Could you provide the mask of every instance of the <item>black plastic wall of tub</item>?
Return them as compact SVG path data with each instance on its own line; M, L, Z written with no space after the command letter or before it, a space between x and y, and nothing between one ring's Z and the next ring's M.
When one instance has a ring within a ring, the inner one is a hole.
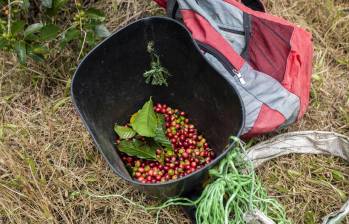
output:
M115 33L105 40L91 51L80 64L73 78L72 85L72 96L75 106L98 148L114 172L123 179L131 183L138 188L158 197L169 197L187 193L200 186L207 175L208 169L218 162L226 153L226 147L229 143L228 139L230 135L239 136L243 123L244 110L240 98L233 87L208 63L184 26L174 20L163 17L149 17L131 24ZM127 171L117 152L114 142L115 136L113 129L114 123L123 124L127 123L131 115L139 109L152 95L154 102L160 102L182 110L188 113L191 120L204 135L217 155L216 159L209 165L187 176L174 181L156 184L142 184L133 180ZM169 87L156 87L146 84L142 75L150 66L150 55L145 51L149 41L154 41L156 50L160 57L162 65L167 68L172 75L168 80Z

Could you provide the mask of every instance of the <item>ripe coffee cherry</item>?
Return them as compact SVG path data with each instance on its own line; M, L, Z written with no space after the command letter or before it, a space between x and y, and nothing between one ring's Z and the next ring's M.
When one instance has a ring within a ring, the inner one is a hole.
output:
M136 177L140 177L141 175L141 173L140 172L136 172L135 175Z
M185 153L182 153L182 157L184 158L188 158L189 156L187 152L183 152Z
M173 109L164 104L156 104L153 108L155 112L160 113L164 115L166 128L165 135L172 144L173 150L167 150L160 146L156 151L156 156L159 161L164 155L163 164L161 164L157 161L144 160L121 153L121 158L126 165L130 166L133 172L133 177L141 183L151 183L164 182L172 179L176 179L192 173L210 163L215 157L215 153L209 146L205 138L201 135L199 135L197 130L187 117L185 112L177 109ZM120 139L118 136L114 142L119 143ZM145 141L145 137L140 137L140 141Z

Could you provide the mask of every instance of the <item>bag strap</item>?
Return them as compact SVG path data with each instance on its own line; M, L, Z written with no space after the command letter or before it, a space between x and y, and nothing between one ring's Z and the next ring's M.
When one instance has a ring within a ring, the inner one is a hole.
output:
M178 11L178 2L175 0L167 0L166 11L168 17L176 19L176 15Z

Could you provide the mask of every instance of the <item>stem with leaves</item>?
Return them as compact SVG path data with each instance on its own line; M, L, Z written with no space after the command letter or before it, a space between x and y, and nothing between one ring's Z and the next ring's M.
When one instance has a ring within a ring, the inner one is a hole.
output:
M150 69L143 74L146 83L149 84L161 86L163 85L168 86L167 78L171 76L167 69L162 66L160 60L159 56L156 53L154 47L154 41L149 41L147 47L147 51L150 55L151 60Z

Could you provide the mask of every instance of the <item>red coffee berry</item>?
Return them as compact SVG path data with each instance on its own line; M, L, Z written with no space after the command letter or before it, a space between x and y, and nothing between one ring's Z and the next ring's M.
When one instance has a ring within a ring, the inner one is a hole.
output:
M188 158L189 156L187 152L183 152L185 153L182 153L182 157L184 158Z

